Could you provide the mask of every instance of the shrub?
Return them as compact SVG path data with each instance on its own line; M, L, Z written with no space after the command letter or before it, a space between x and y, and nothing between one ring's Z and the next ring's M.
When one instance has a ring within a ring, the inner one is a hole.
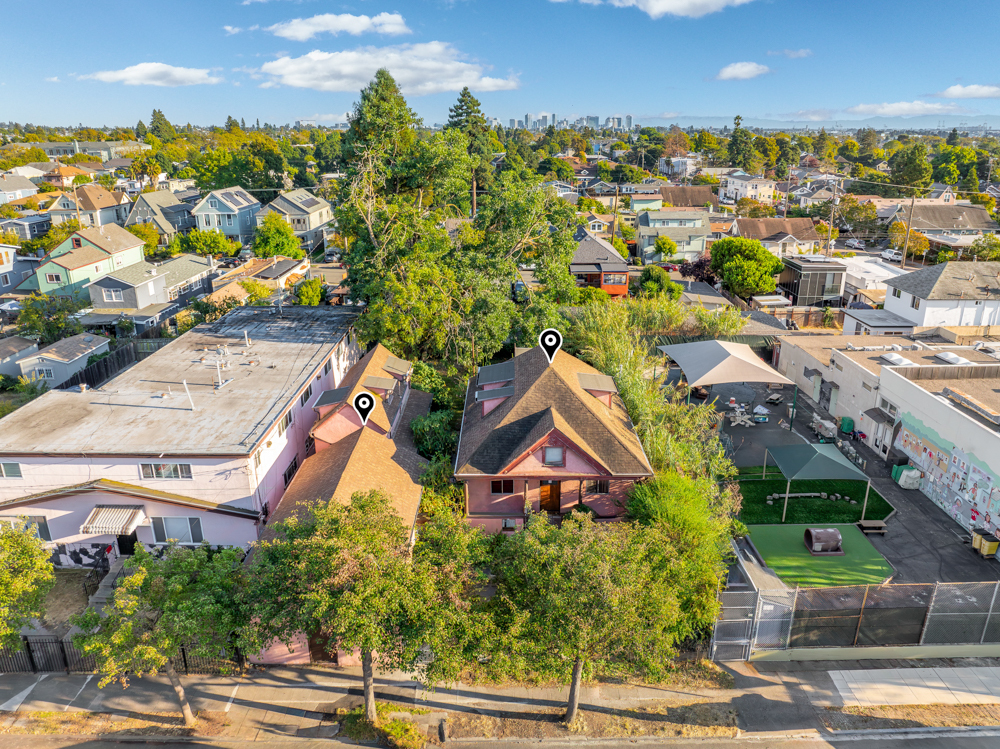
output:
M450 457L457 443L457 434L453 426L454 418L453 412L445 410L440 410L412 420L411 426L418 451L423 457L431 460Z
M638 282L642 292L650 296L658 296L662 294L673 300L679 300L684 288L670 279L669 274L664 268L654 265L647 265L643 269Z
M418 361L413 363L413 369L410 382L413 388L429 393L433 396L433 410L443 409L460 410L464 401L464 388L459 392L451 386L444 376L427 363Z
M578 305L599 304L603 304L609 302L611 298L610 294L602 289L588 286L580 289L577 301Z

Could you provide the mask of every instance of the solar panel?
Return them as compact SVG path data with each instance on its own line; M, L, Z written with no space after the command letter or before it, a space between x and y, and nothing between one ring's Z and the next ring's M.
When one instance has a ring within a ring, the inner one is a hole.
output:
M303 207L308 208L319 205L321 203L314 198L309 198L302 202Z

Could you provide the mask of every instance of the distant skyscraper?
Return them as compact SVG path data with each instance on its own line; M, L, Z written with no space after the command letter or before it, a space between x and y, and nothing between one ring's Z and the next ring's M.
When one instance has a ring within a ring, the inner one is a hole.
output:
M555 113L551 113L551 123L554 127L558 127L557 120Z
M625 126L627 130L631 131L633 126L633 119L632 115L626 115L625 120Z
M547 128L548 124L548 116L543 114L540 118L539 123L540 128L543 129Z
M517 128L520 129L524 129L524 121L522 120L518 120L517 123Z
M511 129L515 129L516 125L516 120L512 118L512 119L509 120L509 128Z
M525 129L531 129L532 121L532 117L531 113L526 113L524 121L525 125Z
M600 126L599 120L599 116L586 116L586 126L596 129Z

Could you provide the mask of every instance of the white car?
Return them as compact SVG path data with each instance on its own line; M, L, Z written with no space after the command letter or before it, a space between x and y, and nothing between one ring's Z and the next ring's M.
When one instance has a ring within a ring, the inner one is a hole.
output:
M865 241L858 239L850 239L846 241L845 246L849 249L861 250L865 249Z
M887 249L881 252L881 258L891 261L902 261L903 257L903 253L899 250L895 249Z

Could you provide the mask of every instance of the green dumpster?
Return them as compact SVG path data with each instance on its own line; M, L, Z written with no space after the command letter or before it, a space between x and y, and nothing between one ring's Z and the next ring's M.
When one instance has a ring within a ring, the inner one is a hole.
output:
M841 433L849 434L853 431L854 423L853 418L849 417L842 417L840 428Z

